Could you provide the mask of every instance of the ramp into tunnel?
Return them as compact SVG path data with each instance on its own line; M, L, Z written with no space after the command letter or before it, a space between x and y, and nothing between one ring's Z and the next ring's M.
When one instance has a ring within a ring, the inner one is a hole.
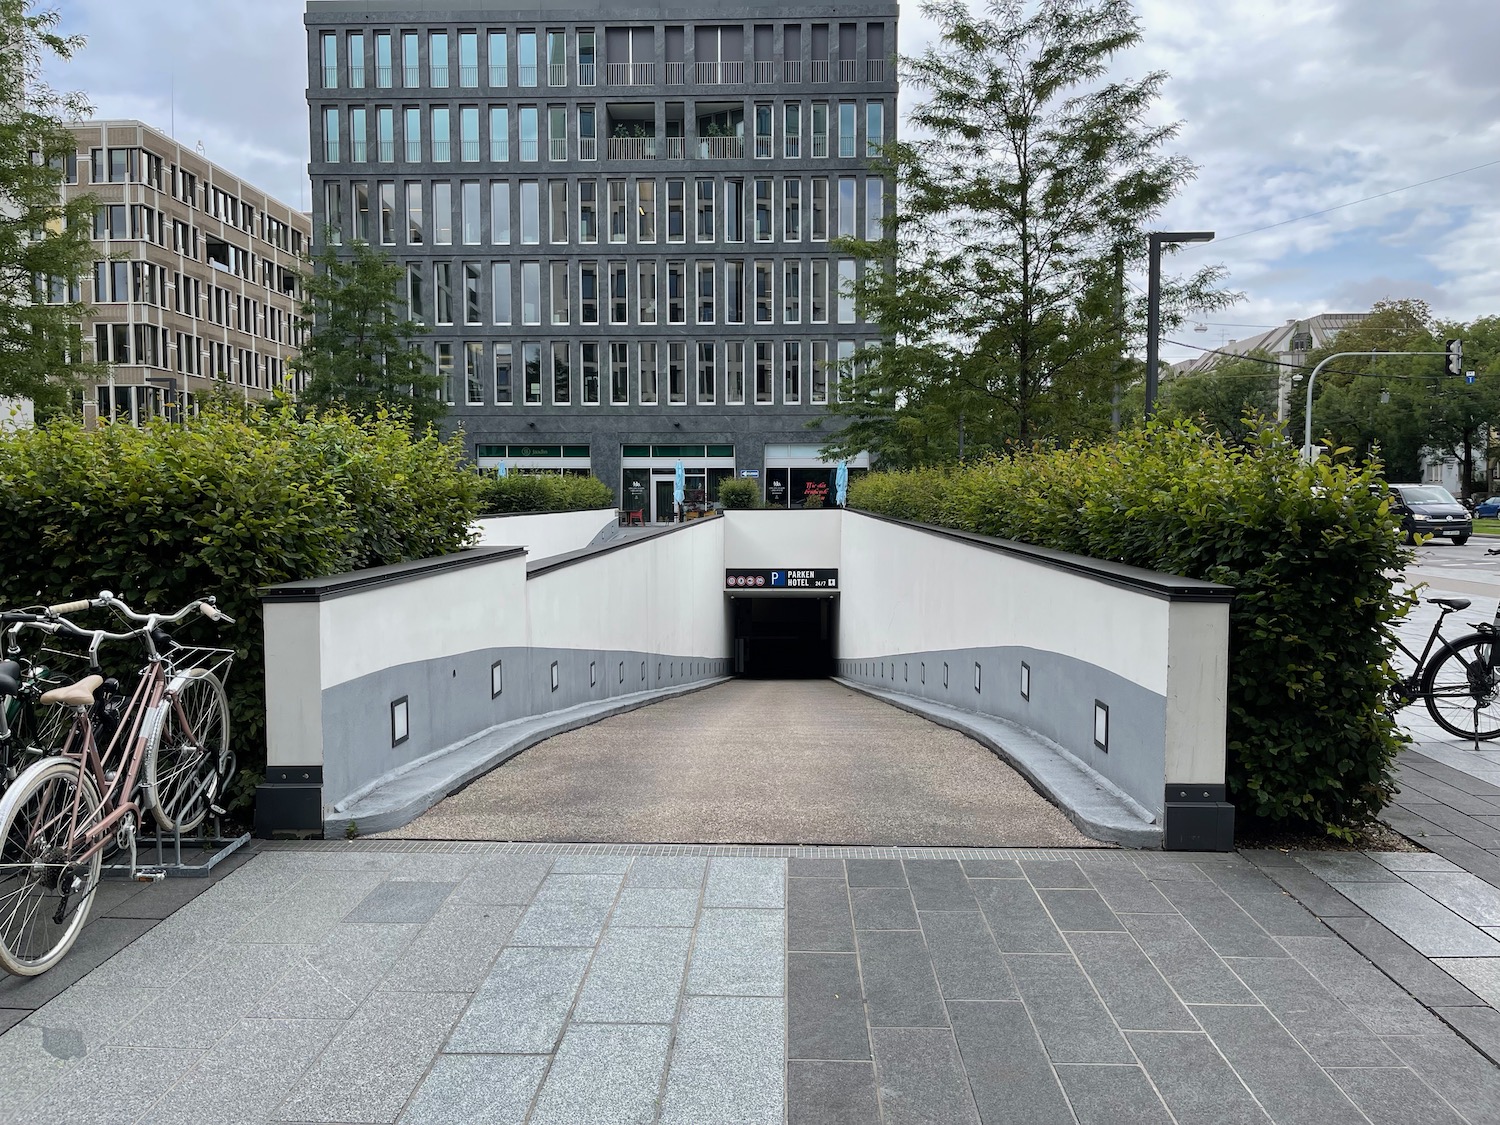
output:
M727 594L731 622L732 666L734 674L743 678L796 680L828 678L835 674L838 596L777 593L761 594L751 592Z

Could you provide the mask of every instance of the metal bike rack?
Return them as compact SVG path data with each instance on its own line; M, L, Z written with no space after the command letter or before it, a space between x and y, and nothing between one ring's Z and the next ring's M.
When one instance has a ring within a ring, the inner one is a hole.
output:
M213 830L210 834L183 837L178 829L169 836L164 836L158 824L155 834L155 862L150 861L150 840L138 840L136 871L148 868L162 871L168 877L209 877L217 865L251 840L251 834L247 832L236 837L228 837L223 834L221 819L215 815L212 819ZM132 865L128 863L107 863L101 867L101 877L132 878ZM195 863L184 862L182 854L184 845L191 849L214 850L204 860Z

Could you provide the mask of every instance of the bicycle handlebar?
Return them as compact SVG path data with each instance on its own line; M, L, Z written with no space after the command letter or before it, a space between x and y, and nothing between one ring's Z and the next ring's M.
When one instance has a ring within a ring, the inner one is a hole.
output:
M92 607L94 603L90 600L85 599L48 606L45 612L50 615L61 615L83 611Z
M217 608L212 596L193 601L174 614L140 614L130 609L128 605L109 591L102 591L96 604L112 608L128 620L152 627L179 622L195 610L210 620L232 624L235 620Z

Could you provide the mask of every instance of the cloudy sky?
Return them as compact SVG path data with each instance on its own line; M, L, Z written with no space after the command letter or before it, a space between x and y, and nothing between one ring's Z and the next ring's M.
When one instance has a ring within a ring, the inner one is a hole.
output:
M1182 338L1207 347L1319 311L1357 311L1384 297L1424 298L1440 315L1463 319L1500 312L1500 78L1493 56L1500 39L1500 4L1487 0L1196 0L1138 0L1145 44L1117 64L1121 75L1163 69L1171 74L1160 116L1183 124L1176 148L1200 165L1199 175L1162 216L1163 229L1216 229L1220 242L1187 250L1183 261L1222 261L1245 301ZM90 44L70 65L52 68L54 84L87 92L101 116L135 118L168 129L186 143L202 142L209 157L293 204L308 203L303 3L285 0L49 0L61 12L65 30L87 36ZM916 53L934 34L916 4L902 4L902 51ZM1496 165L1253 234L1245 232L1491 162ZM1192 353L1164 346L1164 357L1174 360Z

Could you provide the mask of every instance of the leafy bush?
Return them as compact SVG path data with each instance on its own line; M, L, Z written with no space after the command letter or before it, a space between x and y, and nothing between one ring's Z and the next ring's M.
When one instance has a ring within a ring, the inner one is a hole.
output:
M300 418L288 406L246 410L213 406L190 424L105 425L92 432L65 420L0 441L0 489L8 516L0 525L0 606L34 605L114 591L137 609L172 612L200 595L213 594L236 625L184 624L178 634L183 643L235 648L238 660L228 682L233 742L243 772L242 793L260 775L265 759L264 641L258 590L265 585L440 555L467 544L479 482L463 462L460 442L413 436L406 419L393 415L359 423L339 412ZM112 667L127 672L139 666L139 651L115 644L103 650Z
M553 512L588 510L613 507L615 503L613 492L603 481L591 476L569 476L552 473L540 474L512 473L506 477L482 477L480 489L480 509L486 513Z
M724 509L752 509L760 506L761 492L757 481L745 479L726 479L719 484L718 499Z
M1031 453L960 469L872 474L851 484L850 505L886 515L958 528L1224 584L1237 590L1230 612L1227 788L1242 812L1270 821L1309 824L1340 836L1380 811L1393 793L1390 766L1403 741L1388 704L1394 624L1405 612L1386 574L1405 565L1409 553L1401 548L1377 463L1301 462L1295 449L1275 432L1256 435L1234 448L1188 424L1156 425L1108 445Z

